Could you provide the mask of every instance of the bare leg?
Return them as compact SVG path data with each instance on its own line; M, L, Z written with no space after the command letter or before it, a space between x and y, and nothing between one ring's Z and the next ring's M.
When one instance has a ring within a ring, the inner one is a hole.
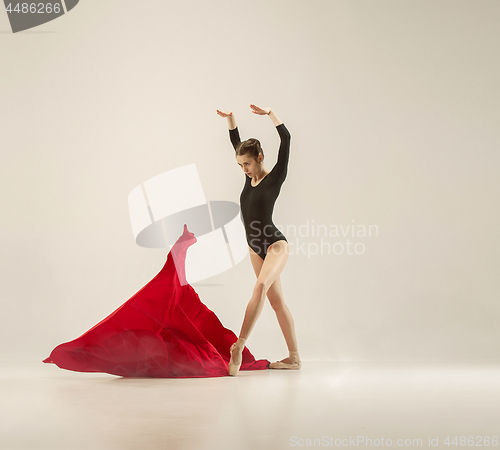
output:
M292 316L284 300L280 276L278 276L267 292L267 296L273 309L275 312L289 351L289 357L280 361L287 364L300 363L300 358L298 354L297 339L296 339L294 323ZM249 247L250 255L253 268L257 278L264 262L262 258ZM271 368L274 368L275 363L272 363Z
M238 340L231 348L231 358L229 366L229 374L235 376L241 364L241 356L245 343L254 327L256 322L262 311L267 291L282 271L288 259L289 251L288 243L285 241L277 241L269 247L265 259L259 272L252 296L247 306L243 322Z
M252 296L247 306L244 319L239 336L247 340L259 316L262 310L267 292L271 286L279 276L283 269L288 259L289 252L288 243L285 241L277 241L268 248L267 254L257 279Z
M284 300L280 277L278 277L268 291L267 294L271 305L276 314L277 319L284 336L289 352L298 352L297 342L293 318Z

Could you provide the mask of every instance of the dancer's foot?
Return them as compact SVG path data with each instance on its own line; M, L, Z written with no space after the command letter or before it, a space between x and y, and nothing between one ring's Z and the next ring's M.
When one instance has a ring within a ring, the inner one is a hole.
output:
M301 361L299 356L298 351L289 351L289 357L286 358L280 361L277 361L269 365L269 369L278 369L299 370L301 367Z
M230 349L230 355L231 353L230 361L228 367L228 374L231 376L236 376L238 372L242 362L242 353L245 346L246 339L239 337L237 341L233 343Z

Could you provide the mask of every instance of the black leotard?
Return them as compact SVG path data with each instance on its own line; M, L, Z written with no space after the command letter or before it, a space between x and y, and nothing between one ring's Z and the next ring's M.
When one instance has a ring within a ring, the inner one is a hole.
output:
M272 217L274 205L287 174L291 136L283 123L276 127L281 139L277 162L271 171L255 186L251 186L251 177L246 175L245 185L240 196L241 211L248 244L263 260L266 256L268 247L273 243L280 240L288 241L278 228L273 224ZM236 150L240 140L238 128L229 131L231 143Z

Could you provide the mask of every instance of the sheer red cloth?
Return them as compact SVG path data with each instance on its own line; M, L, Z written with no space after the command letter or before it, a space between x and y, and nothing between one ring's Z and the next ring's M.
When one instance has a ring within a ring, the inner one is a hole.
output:
M197 241L193 233L189 232L185 224L183 234L173 246L162 269L154 278L122 305L92 328L74 340L58 345L43 362L52 363L63 369L84 372L102 372L125 377L156 377L163 378L218 377L228 375L229 351L231 345L238 337L230 330L224 327L215 314L202 303L194 289L185 280L185 261L187 249ZM260 370L268 368L269 360L256 360L245 346L240 370Z

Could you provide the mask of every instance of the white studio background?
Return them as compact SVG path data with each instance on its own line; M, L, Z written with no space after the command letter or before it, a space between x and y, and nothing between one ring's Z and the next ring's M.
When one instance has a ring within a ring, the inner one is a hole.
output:
M267 169L274 165L280 140L270 119L251 114L249 103L273 108L293 135L288 175L276 204L274 220L293 244L297 239L309 249L322 242L318 236L294 236L286 225L377 226L378 236L349 238L365 244L362 255L334 254L292 254L281 277L286 301L294 316L302 359L348 360L498 360L500 348L499 309L499 168L500 42L498 38L499 1L428 0L398 1L292 0L156 2L85 0L63 18L18 34L10 33L7 15L0 15L1 200L1 302L0 359L5 360L44 360L56 345L75 339L114 310L157 274L165 261L166 249L143 249L134 243L126 200L132 188L157 174L195 162L208 200L238 201L245 178L235 160L225 120L216 115L215 109L233 109L243 139L257 136L264 146ZM243 263L194 287L203 302L216 313L224 325L238 333L255 280L249 257ZM271 307L267 304L247 345L257 358L277 359L286 356L286 347ZM331 246L350 237L327 237L322 240Z

